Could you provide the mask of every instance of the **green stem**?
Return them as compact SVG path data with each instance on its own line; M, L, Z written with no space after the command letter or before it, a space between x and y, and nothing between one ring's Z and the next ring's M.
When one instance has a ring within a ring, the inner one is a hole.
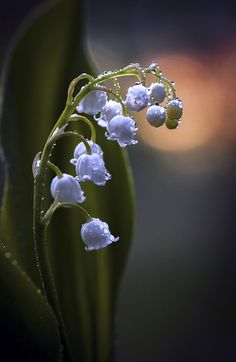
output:
M84 73L79 76L73 79L70 84L68 88L68 93L67 102L72 105L73 103L73 94L75 87L80 80L88 79L86 80L91 81L95 78L85 73Z
M49 161L47 163L48 167L49 167L54 171L58 178L59 176L59 178L63 177L63 173L61 171L56 165Z
M42 222L45 226L45 228L47 228L54 213L57 209L64 207L76 207L80 209L83 213L87 221L91 220L92 218L91 216L84 207L77 203L68 202L64 202L62 203L58 202L57 197L56 197L54 201L49 208L44 216L42 220Z
M57 128L61 128L67 121L72 114L76 109L81 100L93 89L93 87L109 79L128 76L137 76L140 81L144 82L143 74L138 65L134 64L126 67L120 70L115 71L99 76L96 78L91 78L90 83L86 84L75 97L73 103L71 103L71 91L67 101L67 103L61 115L54 126L50 134L43 150L41 160L45 155L45 148L50 139ZM76 78L77 79L80 77Z
M66 331L58 297L52 271L50 267L50 262L49 257L48 246L46 236L46 226L42 223L36 223L34 231L35 241L37 247L38 265L40 269L40 273L42 281L43 288L44 294L47 299L52 307L55 314L59 322L59 326L61 334L62 340L62 344L66 347L64 351L65 356L65 360L71 361L71 350L69 340Z
M52 271L51 272L47 241L46 240L46 231L45 227L42 223L42 212L43 189L45 174L50 153L53 147L49 143L45 145L41 159L39 169L34 181L34 196L33 219L34 243L38 269L40 275L43 292L49 303L52 307L58 319L60 325L60 329L62 338L62 342L65 347L65 352L69 356L71 355L69 341L67 336L61 311ZM70 360L70 357L67 358Z
M96 142L96 131L94 125L92 123L87 117L76 114L72 114L69 119L68 122L73 122L82 121L87 124L90 128L91 132L91 140L94 142Z
M91 148L88 142L82 135L72 131L65 131L67 132L60 133L56 135L51 138L50 143L50 144L54 144L56 141L65 136L66 137L71 136L75 136L82 142L83 142L86 148L87 153L89 154L93 153L92 152Z
M33 220L34 240L36 256L43 290L50 303L53 307L61 326L61 331L65 345L67 346L68 352L70 349L69 344L65 329L59 302L52 271L51 272L48 251L48 246L46 240L46 228L43 222L43 215L42 202L46 170L53 144L55 140L65 135L69 135L76 134L73 132L62 132L57 135L57 129L61 130L67 123L71 115L75 112L76 108L82 99L97 85L109 79L134 75L143 83L145 83L145 77L139 66L140 65L133 64L123 69L99 76L95 79L92 77L85 74L82 75L73 80L69 87L67 102L65 108L55 124L46 142L42 152L38 171L34 180L34 197ZM82 87L78 94L73 98L74 89L79 80L88 78L89 83ZM85 139L78 135L84 143L88 151L88 145Z
M139 66L135 64L133 64L121 70L111 72L100 76L95 79L86 75L79 76L73 81L69 88L68 97L66 105L62 113L55 124L49 135L42 152L38 172L35 178L34 195L33 220L35 250L36 254L39 271L42 281L42 286L44 277L40 269L41 260L41 256L37 251L41 249L38 244L40 244L40 240L37 235L37 231L41 222L42 218L42 208L43 188L47 163L50 153L52 149L52 143L63 135L68 135L73 133L64 132L64 133L58 135L54 135L55 131L65 126L68 120L73 113L80 102L92 89L96 85L110 79L127 76L127 75L132 76L132 75L136 76L140 79L141 76ZM90 83L86 84L75 97L71 104L73 90L78 81L84 77L89 79ZM85 140L81 138L85 145L88 150L88 146Z

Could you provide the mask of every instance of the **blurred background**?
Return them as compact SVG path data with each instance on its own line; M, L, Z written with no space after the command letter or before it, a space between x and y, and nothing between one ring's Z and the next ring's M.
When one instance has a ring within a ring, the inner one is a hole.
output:
M175 81L178 97L184 101L184 115L181 126L177 130L155 129L147 124L144 112L138 117L139 144L128 149L136 188L136 226L133 246L122 285L118 307L116 345L118 362L156 362L198 362L213 361L225 362L236 361L236 246L235 216L236 194L236 119L235 115L236 95L235 91L236 75L236 3L232 0L187 2L183 1L121 0L117 2L86 0L85 6L87 15L86 20L88 48L99 71L122 67L131 62L138 62L144 66L150 64L153 59L157 60L164 74ZM3 5L0 25L1 41L0 50L3 55L12 36L26 14L38 4L46 1L23 0Z

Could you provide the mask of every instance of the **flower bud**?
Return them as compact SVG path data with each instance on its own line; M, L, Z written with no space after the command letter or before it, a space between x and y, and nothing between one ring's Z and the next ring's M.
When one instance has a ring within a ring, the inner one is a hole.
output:
M150 99L151 102L154 103L156 102L159 103L163 102L166 96L166 91L164 85L161 83L152 83L150 87L148 88L148 92Z
M94 183L99 186L104 186L107 180L108 181L111 177L111 176L105 167L105 165L102 156L95 153L94 153L90 155L88 154L83 154L79 157L77 162L76 167L77 178L79 182L90 181Z
M131 117L127 116L118 115L111 119L109 123L108 124L108 132L110 133L106 133L106 136L108 140L115 140L119 143L120 147L125 147L125 146L137 143L137 141L133 139L136 133L137 129L136 123L135 122Z
M83 142L80 142L76 147L74 151L74 159L73 157L70 161L71 164L76 165L79 157L83 154L87 154L87 150ZM92 141L90 140L88 141L87 141L91 148L93 154L94 153L98 154L101 156L103 156L103 152L100 146Z
M108 123L111 119L117 115L121 115L122 113L122 107L120 103L112 100L109 100L105 105L102 110L99 118L94 117L94 118L98 123L101 127L107 127Z
M179 120L177 119L171 119L167 118L165 122L166 127L169 129L174 129L178 128L179 122Z
M103 91L90 91L81 101L77 107L76 108L77 112L80 113L85 113L91 115L95 115L101 112L107 101L107 96L105 92Z
M101 221L100 219L96 218L92 218L91 220L86 223L82 225L81 232L81 236L83 241L86 245L85 249L88 251L95 250L97 250L105 247L110 244L119 240L119 237L115 237L110 233L109 228L107 223Z
M147 110L146 117L148 121L151 125L155 127L159 127L163 125L165 121L166 117L166 115L165 108L160 106L154 105L152 106L150 106Z
M167 117L170 119L180 119L182 115L183 111L183 106L182 102L178 99L172 99L174 100L170 100L167 105Z
M62 177L55 176L51 183L51 187L50 187L52 198L53 196L54 200L57 194L58 201L61 203L66 202L78 203L82 203L85 199L84 193L81 189L80 185L73 176L64 173Z
M126 99L125 104L128 110L133 111L139 111L143 109L148 105L149 99L147 88L142 85L139 85L141 84L130 87L129 88L126 97Z

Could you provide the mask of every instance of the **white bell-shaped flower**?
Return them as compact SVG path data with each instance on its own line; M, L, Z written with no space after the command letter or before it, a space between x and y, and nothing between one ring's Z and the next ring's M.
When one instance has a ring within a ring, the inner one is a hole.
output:
M163 125L165 121L166 117L166 113L165 108L160 106L155 105L151 105L147 110L146 117L148 121L151 125L155 127L159 127Z
M107 96L105 92L103 91L90 91L81 101L77 107L76 108L77 112L80 113L85 113L91 115L95 115L101 112L107 101Z
M104 222L97 218L92 218L91 220L86 223L82 225L81 231L81 235L82 239L86 246L85 248L87 251L96 250L103 248L114 242L117 242L119 239L119 237L115 237L110 233L108 223Z
M148 88L148 92L150 99L151 102L154 103L156 102L159 103L163 102L166 96L166 91L164 85L161 83L152 83L150 87Z
M112 100L109 100L105 105L100 114L100 117L94 117L94 118L98 123L101 127L107 127L108 123L111 119L117 115L121 115L122 113L122 107L120 103Z
M125 104L128 110L133 111L139 111L143 109L148 105L149 99L147 88L142 85L139 85L141 84L130 87L129 88L126 97Z
M55 198L57 194L58 201L62 203L64 202L81 203L85 200L84 192L81 189L80 185L73 176L64 173L61 178L57 176L52 180L50 189L52 197L55 199Z
M120 147L125 147L129 145L137 143L137 141L133 139L137 131L137 126L135 122L131 117L127 116L118 115L111 119L109 123L108 124L108 133L106 133L106 136L108 140L115 140L119 143Z
M83 142L81 142L75 147L74 154L74 159L73 157L70 161L71 164L76 165L79 157L83 154L87 154L87 150ZM101 156L103 156L103 152L100 146L92 141L93 140L88 140L90 141L87 141L91 148L93 154L94 153L95 153Z
M77 180L80 182L88 181L92 181L94 183L99 186L104 186L107 180L108 181L111 177L111 176L107 170L103 159L102 156L95 153L94 153L90 155L88 154L82 154L78 159L76 166Z

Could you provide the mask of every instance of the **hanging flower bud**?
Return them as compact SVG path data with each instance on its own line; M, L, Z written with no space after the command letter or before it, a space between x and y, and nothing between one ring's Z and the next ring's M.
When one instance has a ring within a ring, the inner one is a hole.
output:
M147 110L146 117L148 121L151 125L155 127L159 127L163 125L165 121L166 117L166 115L165 108L160 106L154 105L152 106L150 106Z
M90 155L88 154L83 154L79 157L77 162L76 167L77 178L79 182L90 181L94 183L99 186L104 186L107 180L108 181L111 177L111 176L105 167L105 165L102 156L95 153L94 153Z
M106 222L102 222L100 219L96 218L92 218L91 220L86 223L82 225L81 232L81 236L83 241L86 245L86 249L87 251L96 250L103 248L110 244L119 240L119 237L115 237L110 233L108 225Z
M101 112L107 101L107 96L105 92L101 91L90 91L81 101L77 107L76 108L76 109L78 113L85 113L91 115L95 115Z
M80 185L73 176L64 173L62 177L55 176L51 183L51 189L50 187L52 198L53 196L54 200L57 194L58 201L61 203L66 202L78 203L82 203L85 199L84 193L81 189Z
M147 88L142 85L139 85L141 84L130 87L129 88L126 97L126 99L125 104L128 110L133 111L139 111L143 109L148 105L149 99Z
M171 119L167 118L165 122L165 126L169 129L174 129L178 128L179 122L179 120L177 119Z
M133 139L137 131L137 126L135 122L131 117L127 116L118 115L111 119L109 123L108 124L108 132L110 133L106 133L106 136L108 140L115 140L119 143L120 147L125 147L125 146L137 143L137 141Z
M121 115L122 113L122 107L120 103L112 100L109 100L105 105L101 112L100 117L98 118L94 117L94 118L98 123L101 127L107 127L108 123L111 119L117 115Z
M174 100L170 100L167 105L167 117L170 119L180 119L182 115L183 111L183 106L182 102L178 99L172 99Z
M87 154L87 150L83 142L80 142L76 147L74 151L74 159L73 157L70 161L71 164L76 165L79 157L83 154ZM93 154L94 153L95 153L101 156L103 156L103 152L100 146L92 141L90 140L88 141L87 141L91 148Z
M163 102L166 96L166 93L164 85L161 83L152 83L150 87L148 88L148 92L150 99L151 102L154 103L156 102L159 103Z

